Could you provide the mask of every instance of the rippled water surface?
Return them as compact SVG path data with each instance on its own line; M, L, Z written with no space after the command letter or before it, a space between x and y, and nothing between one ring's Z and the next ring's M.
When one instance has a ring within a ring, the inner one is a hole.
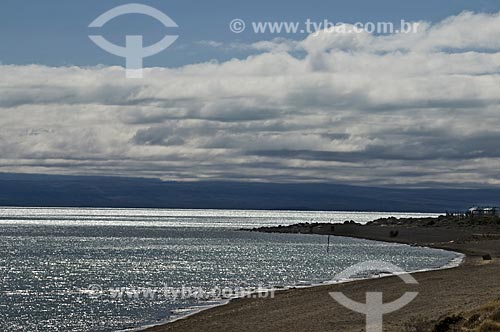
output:
M33 209L9 208L0 210L0 326L6 331L114 331L163 321L182 308L195 307L219 300L210 296L199 300L192 296L165 297L165 292L190 289L210 290L223 288L275 287L322 282L351 265L366 260L387 260L407 270L418 270L443 266L456 257L453 253L436 250L346 238L332 238L330 254L326 253L327 237L311 235L264 234L238 231L238 228L306 222L341 222L348 219L363 222L390 215L401 216L406 214L328 212L252 211L117 209ZM154 296L131 296L140 289L155 290Z

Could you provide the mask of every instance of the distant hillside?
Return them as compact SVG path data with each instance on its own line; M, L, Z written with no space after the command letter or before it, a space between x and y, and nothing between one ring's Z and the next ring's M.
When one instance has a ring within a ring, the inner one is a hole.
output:
M449 210L462 210L472 205L500 205L500 189L411 189L363 187L333 184L286 184L207 181L201 182L165 182L155 179L106 177L31 175L0 173L0 205L7 206L114 207L198 208L235 209L270 209L372 211L417 212L443 212Z

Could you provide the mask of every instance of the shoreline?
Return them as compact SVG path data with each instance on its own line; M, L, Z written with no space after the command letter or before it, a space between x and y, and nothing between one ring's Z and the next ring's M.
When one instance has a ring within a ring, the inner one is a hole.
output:
M189 313L181 315L174 315L174 318L170 319L170 318L162 322L148 324L140 327L122 330L118 330L113 332L139 332L156 331L156 328L165 326L191 317L204 311L223 306L230 305L232 301L239 300L244 300L249 297L237 297L234 298L223 300L218 303L210 305L202 305L198 308L194 306L192 311L190 307L176 309L179 310L185 310ZM391 277L395 275L391 274L381 274L369 277L356 279L349 279L341 281L331 282L327 281L319 283L313 283L302 285L285 286L281 288L272 289L272 291L277 292L292 291L296 289L303 289L328 286L329 285L335 285L360 281L366 281ZM410 272L408 273L410 274L445 270L457 268L464 264L467 258L465 254L455 251L428 247L426 248L452 252L461 255L451 260L444 266L437 268L422 269ZM370 241L381 242L385 242L387 241L381 241L371 240ZM387 242L389 243L397 243L395 242ZM459 261L455 263L454 261Z
M384 226L335 225L335 232L310 232L313 234L334 235L411 245L415 245L456 252L465 255L462 264L454 268L411 273L419 282L419 295L414 302L397 312L384 316L385 324L385 331L404 332L407 325L423 318L434 322L456 313L469 312L497 299L500 294L500 284L498 277L500 270L498 259L500 255L500 239L482 237L465 240L464 236L471 236L477 229L464 231L461 229L405 227L397 226L400 232L397 240L388 236L394 228ZM142 331L196 332L205 331L236 331L240 332L269 331L311 331L324 332L328 331L357 332L364 329L364 317L334 303L327 293L340 290L353 299L363 302L365 292L373 288L384 291L384 302L397 299L401 294L401 283L398 277L393 277L359 280L338 284L291 289L278 292L275 298L266 300L244 299L235 299L224 305L202 311L180 320L148 328ZM484 261L482 256L486 253L491 254L492 260Z
M238 298L226 299L217 304L203 306L199 309L194 308L192 312L158 323L150 324L131 330L120 330L123 331L143 331L147 332L162 331L170 331L169 327L175 323L188 320L193 317L211 310L231 306L234 302L250 300L248 297L240 297ZM446 265L436 268L423 269L415 271L409 272L410 274L429 273L456 269L468 264L470 259L477 257L477 255L464 250L431 244L419 245L416 246L425 247L431 249L447 251L457 254L457 257L449 261ZM293 292L297 290L319 288L359 282L367 282L394 277L394 275L388 274L386 275L376 275L371 277L332 282L327 281L314 284L289 286L273 290L276 292ZM361 239L386 243L393 243L411 246L416 244L402 241L384 239L384 240L363 236L341 235L331 234L311 233L314 235L324 235L322 236L332 235L338 237L344 237ZM336 227L342 224L337 224Z
M232 301L239 300L244 300L248 298L247 296L222 300L218 303L207 305L202 305L198 308L194 306L192 311L190 307L176 309L179 310L185 310L189 313L182 315L174 315L174 318L169 318L162 322L148 324L140 327L122 330L118 330L113 332L132 332L155 331L155 328L161 327L181 320L188 319L192 316L200 313L204 311L223 306L230 305ZM273 288L272 291L277 292L292 291L296 289L303 289L328 286L329 285L335 285L359 281L366 281L394 276L394 274L380 274L369 277L356 279L348 279L340 281L326 281L318 283L313 283L302 285L285 286L281 288ZM437 248L425 247L430 249L441 250L455 253L460 255L449 261L447 264L437 268L422 269L410 272L409 274L438 271L457 268L464 264L467 258L465 254L459 252ZM402 243L371 240L370 241L390 243L395 243L405 245L410 245ZM256 294L255 292L250 295Z

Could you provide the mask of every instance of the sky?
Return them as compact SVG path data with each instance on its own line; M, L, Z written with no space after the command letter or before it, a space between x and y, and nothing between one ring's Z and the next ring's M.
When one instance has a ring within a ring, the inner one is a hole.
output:
M39 64L51 66L66 66L71 65L86 66L99 64L112 65L123 65L123 60L98 49L87 37L94 30L87 27L89 23L104 12L116 6L131 3L140 3L152 6L167 14L178 24L180 28L170 30L179 34L179 40L167 51L147 59L146 66L179 66L216 59L220 61L229 60L234 57L243 58L256 52L246 49L208 47L199 42L210 41L229 43L251 43L276 38L276 35L257 34L247 31L241 34L234 34L228 29L229 22L236 18L252 21L304 21L308 18L318 22L327 19L332 22L354 23L372 21L397 22L401 20L438 22L452 15L456 15L466 10L479 12L494 13L500 11L500 3L496 0L397 1L391 0L371 1L367 0L343 1L288 1L284 0L272 1L257 0L251 1L218 0L204 1L182 0L127 1L119 0L87 0L83 1L51 0L42 1L32 0L3 0L0 13L0 40L2 44L0 59L4 64ZM147 44L151 44L162 38L167 30L154 19L139 15L131 15L110 21L100 32L115 43L123 43L125 34L143 34ZM296 40L303 39L305 35L280 35Z
M177 23L178 28L164 27L159 21L144 15L127 15L113 19L101 28L89 28L89 24L101 14L128 1L3 0L0 9L0 172L154 177L169 180L218 180L276 182L321 182L372 185L400 185L426 187L462 184L466 186L499 186L500 136L500 3L496 0L462 1L271 1L134 1L157 8ZM252 22L300 22L308 21L352 24L359 22L417 22L419 28L413 33L390 34L365 31L353 34L320 30L309 33L254 33ZM144 59L144 77L140 79L125 78L125 59L106 52L93 43L88 36L100 34L114 44L124 45L126 35L144 35L144 45L154 44L167 34L179 36L165 51ZM245 20L246 30L240 33L231 32L230 22L235 19Z

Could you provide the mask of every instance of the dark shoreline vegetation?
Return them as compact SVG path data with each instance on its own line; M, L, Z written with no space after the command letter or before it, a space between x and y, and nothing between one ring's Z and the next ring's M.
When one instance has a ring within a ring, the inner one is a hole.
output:
M346 221L342 224L326 223L303 223L285 226L265 227L242 230L270 233L289 233L310 234L343 236L391 242L453 250L469 255L477 256L500 255L500 247L492 252L488 252L487 249L481 250L481 246L476 243L491 240L500 240L500 217L494 216L485 216L443 215L438 217L410 218L383 218L372 221L364 225L352 221ZM472 243L476 245L467 245Z
M242 231L310 234L343 236L437 248L464 253L466 257L462 265L457 268L413 273L418 282L419 296L408 306L384 317L384 331L397 332L500 332L500 263L500 217L475 217L441 216L436 218L409 218L405 219L387 218L376 220L364 225L348 220L343 224L320 224L302 223L296 225L247 229ZM362 302L366 291L380 290L388 300L394 300L402 295L401 282L397 277L390 277L350 282L342 284L319 286L310 288L279 291L274 299L237 299L224 306L212 308L181 320L149 328L145 331L193 332L208 331L232 331L236 332L269 331L281 332L290 331L314 331L318 332L335 331L363 331L365 327L364 317L335 304L327 294L331 291L341 291Z
M436 218L384 218L372 221L364 225L351 221L346 221L342 224L320 223L304 223L286 226L264 227L246 230L251 231L270 233L291 233L345 236L372 239L452 250L463 253L471 257L481 256L482 261L490 261L500 256L500 216L443 215ZM496 332L500 331L500 293L499 298L471 311L454 313L435 320L430 320L424 317L420 317L405 324L404 332L457 332L461 331ZM477 243L485 244L484 240L490 242L488 247L483 247ZM436 233L429 238L428 230ZM429 242L429 239L439 239L437 242ZM490 247L496 242L497 246ZM411 239L407 237L411 234Z

